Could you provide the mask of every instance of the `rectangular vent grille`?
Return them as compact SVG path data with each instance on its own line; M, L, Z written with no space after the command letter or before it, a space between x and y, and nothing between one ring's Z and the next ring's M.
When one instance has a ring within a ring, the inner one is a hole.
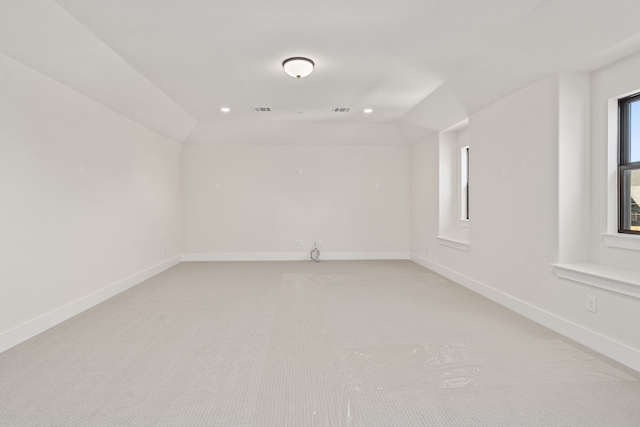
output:
M254 107L254 111L257 112L271 112L271 108L269 107Z
M333 112L336 113L346 113L350 112L351 108L347 107L335 107L334 109L333 107Z

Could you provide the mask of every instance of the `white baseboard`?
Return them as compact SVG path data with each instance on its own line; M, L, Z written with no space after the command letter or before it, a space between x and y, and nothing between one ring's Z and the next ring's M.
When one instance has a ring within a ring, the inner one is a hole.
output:
M183 253L181 258L183 262L196 261L294 261L305 260L309 258L309 254L305 252L289 253L221 253Z
M561 317L543 310L537 307L469 277L461 274L439 264L411 253L411 260L497 303L585 346L635 370L640 372L640 351L611 339Z
M114 296L179 263L180 261L180 256L175 256L147 269L132 275L95 292L51 311L0 334L0 353L23 342L29 339Z
M294 253L187 253L182 255L182 261L293 261L310 260L310 252L296 252ZM409 252L328 252L326 253L321 251L320 260L410 260Z
M322 253L321 251L321 259L332 260L410 260L410 252L334 252Z

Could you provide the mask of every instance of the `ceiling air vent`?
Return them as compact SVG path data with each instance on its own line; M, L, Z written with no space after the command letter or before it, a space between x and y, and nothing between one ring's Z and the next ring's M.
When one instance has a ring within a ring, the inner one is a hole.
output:
M271 112L271 107L253 107L255 112Z
M333 107L333 112L336 113L346 113L350 112L351 108L347 107L335 107L334 109Z

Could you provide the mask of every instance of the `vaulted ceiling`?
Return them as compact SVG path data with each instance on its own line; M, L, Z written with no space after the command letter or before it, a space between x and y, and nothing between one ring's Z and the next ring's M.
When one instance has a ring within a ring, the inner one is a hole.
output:
M267 134L271 140L382 142L402 143L421 135L446 128L509 93L553 72L586 72L640 50L640 0L286 0L3 0L0 4L0 52L174 140L191 142L256 143ZM282 60L292 56L307 56L317 63L311 76L297 80L283 73ZM349 107L349 113L333 113L334 107ZM253 107L270 107L271 112L256 112ZM374 109L370 115L363 112L364 108ZM222 113L221 106L232 110Z

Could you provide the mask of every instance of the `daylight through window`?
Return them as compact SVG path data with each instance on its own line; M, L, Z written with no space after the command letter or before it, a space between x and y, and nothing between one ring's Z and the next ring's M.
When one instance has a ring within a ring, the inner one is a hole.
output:
M461 161L460 165L461 175L461 219L469 220L469 145L461 149L460 157Z
M619 100L619 150L618 173L619 197L619 224L618 228L620 233L627 233L640 234L640 210L639 206L640 200L640 93Z

